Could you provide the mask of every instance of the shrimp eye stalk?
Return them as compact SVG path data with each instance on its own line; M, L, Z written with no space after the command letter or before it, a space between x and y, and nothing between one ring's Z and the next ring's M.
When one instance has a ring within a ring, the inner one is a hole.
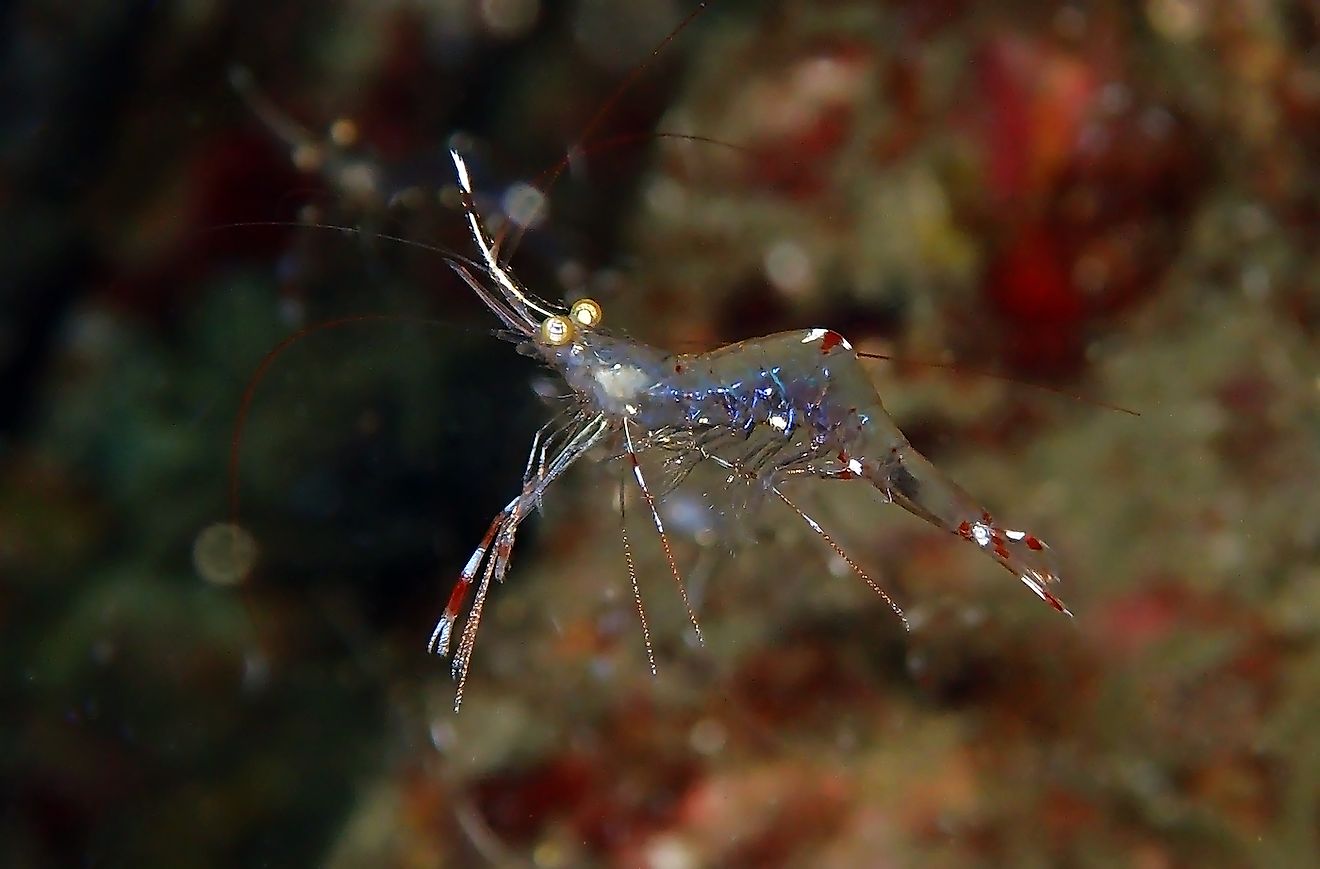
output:
M590 328L599 325L603 318L603 308L595 299L583 298L574 302L570 308L569 317L578 325Z
M572 341L576 331L574 322L569 316L561 315L553 315L542 321L540 329L541 340L547 345L557 347L566 345Z

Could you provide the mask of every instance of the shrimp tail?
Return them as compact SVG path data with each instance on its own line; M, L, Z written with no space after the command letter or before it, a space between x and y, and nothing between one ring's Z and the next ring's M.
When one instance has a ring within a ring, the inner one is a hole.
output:
M1002 526L964 490L948 478L907 442L890 449L884 461L867 464L865 475L889 500L928 522L973 543L989 555L1056 611L1072 616L1071 612L1049 588L1062 579L1048 545L1032 534Z

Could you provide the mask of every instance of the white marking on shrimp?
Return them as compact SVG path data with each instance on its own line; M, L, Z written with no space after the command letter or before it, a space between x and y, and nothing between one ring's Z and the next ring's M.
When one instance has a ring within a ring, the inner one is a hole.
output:
M478 548L473 554L463 569L462 575L469 577L473 576L481 560L485 554L485 548Z
M1018 530L1008 530L1006 529L1003 534L1009 539L1016 542L1023 540L1026 536L1026 532Z
M1037 576L1024 574L1020 576L1021 581L1037 595L1042 600L1048 602L1041 579Z
M635 366L616 365L609 368L595 371L593 376L605 395L617 402L626 402L633 398L648 384L649 378L641 369Z
M468 170L465 161L459 153L455 150L450 150L451 156L455 164L461 188L468 194L472 194L472 187Z
M769 426L781 432L787 431L788 423L785 417L776 414L769 417L768 422Z
M439 654L443 655L448 649L452 625L447 616L439 620L432 635L427 649L435 650Z
M861 475L863 471L863 466L861 461L856 458L850 458L848 462L848 470L855 475Z
M991 536L989 529L983 524L978 522L972 525L972 534L977 544L983 547L987 546L990 542Z
M639 485L647 492L646 485L640 465L634 460L633 465L633 473ZM663 535L665 532L659 511L653 509L652 513L653 519L658 532Z
M820 340L833 330L823 328L813 328L800 342L805 344ZM841 346L848 350L852 350L854 346L844 338L835 333Z

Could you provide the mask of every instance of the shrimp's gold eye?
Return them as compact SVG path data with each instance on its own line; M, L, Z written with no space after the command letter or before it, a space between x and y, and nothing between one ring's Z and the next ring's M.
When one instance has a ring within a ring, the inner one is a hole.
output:
M585 327L593 327L599 324L603 318L603 310L600 304L591 298L583 298L574 302L571 307L569 316L578 324Z
M555 315L547 318L541 323L540 332L542 341L551 346L564 346L573 340L576 329L573 321L569 316L561 315Z

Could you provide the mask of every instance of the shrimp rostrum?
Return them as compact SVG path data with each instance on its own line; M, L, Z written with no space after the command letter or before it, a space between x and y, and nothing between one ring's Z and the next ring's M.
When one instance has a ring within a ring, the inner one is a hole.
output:
M566 310L536 297L513 278L478 215L465 160L452 151L470 231L481 255L479 262L451 259L450 265L528 352L538 356L564 378L576 401L538 432L533 441L520 492L500 511L461 573L428 644L432 653L448 655L454 630L474 583L476 594L452 660L459 685L454 706L459 706L485 599L492 583L505 578L519 525L541 501L546 489L588 451L608 443L627 463L659 533L669 567L682 592L683 587L655 500L696 464L709 461L727 470L730 485L740 480L785 503L902 618L901 610L827 532L782 492L782 484L797 477L866 483L912 514L971 543L999 563L1055 610L1069 612L1050 589L1059 579L1046 545L1033 535L1004 526L914 449L887 413L855 350L838 332L820 328L783 332L696 354L674 354L601 329L602 309L596 301L581 298ZM649 485L638 459L639 451L663 450L669 472L658 490ZM630 552L624 541L639 614L646 629Z

